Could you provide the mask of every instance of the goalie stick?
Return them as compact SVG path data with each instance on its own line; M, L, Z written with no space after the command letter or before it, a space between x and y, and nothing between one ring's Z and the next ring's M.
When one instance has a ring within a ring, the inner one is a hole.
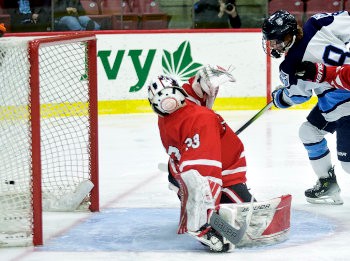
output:
M247 229L247 224L245 223L238 229L235 228L228 223L221 217L218 214L214 212L211 217L210 220L209 225L218 232L222 236L232 243L232 244L236 245L240 242L244 235Z
M257 119L265 112L271 108L273 103L271 100L270 102L266 104L263 108L250 119L244 124L236 131L235 130L236 135L238 135L250 125Z
M238 229L235 228L224 220L220 215L214 212L211 217L209 223L209 225L213 228L234 245L236 245L240 242L244 235L250 223L253 211L253 207L254 197L252 197L247 215L244 224L241 224L240 228Z

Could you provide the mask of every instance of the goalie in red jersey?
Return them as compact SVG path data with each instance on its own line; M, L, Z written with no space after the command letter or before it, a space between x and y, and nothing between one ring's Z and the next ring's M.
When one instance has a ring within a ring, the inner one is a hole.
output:
M227 252L233 250L236 244L225 238L222 231L213 229L210 222L213 213L217 213L229 224L233 227L240 226L241 232L245 224L249 225L237 244L244 244L248 241L258 241L262 238L272 238L275 242L289 230L289 216L291 196L284 196L265 202L256 202L246 185L246 162L243 143L220 115L215 113L211 108L218 93L219 86L227 81L234 82L234 77L226 70L217 66L205 66L193 77L186 83L181 86L175 79L162 75L153 80L148 87L148 98L152 108L158 115L158 124L161 141L169 157L168 168L169 187L176 192L181 202L181 210L178 234L188 233L207 246L214 252ZM249 209L254 212L250 222L247 221ZM254 205L246 202L255 201ZM279 216L274 214L280 210Z
M232 246L208 226L210 215L218 210L220 203L233 203L250 202L252 197L246 185L246 162L244 152L244 147L241 141L219 114L204 106L198 106L197 103L211 107L217 93L209 97L208 93L203 93L199 85L204 78L198 74L183 87L194 96L189 96L185 90L181 88L176 80L166 76L160 76L148 86L148 95L152 108L159 116L158 122L161 140L170 158L168 166L169 170L169 181L173 189L177 191L182 204L180 223L178 233L188 232L196 237L203 243L209 246L212 251L219 252L229 251Z

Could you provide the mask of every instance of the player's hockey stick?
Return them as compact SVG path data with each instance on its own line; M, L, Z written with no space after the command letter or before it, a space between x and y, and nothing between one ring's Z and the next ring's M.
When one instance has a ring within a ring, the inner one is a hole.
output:
M266 104L263 108L250 119L236 131L235 130L236 135L238 135L250 125L257 119L265 112L271 108L273 103L271 100L270 102Z

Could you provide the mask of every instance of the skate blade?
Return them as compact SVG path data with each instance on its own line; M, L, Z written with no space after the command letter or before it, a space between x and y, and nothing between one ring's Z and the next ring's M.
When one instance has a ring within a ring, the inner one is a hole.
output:
M306 197L307 202L311 203L312 204L317 204L334 205L342 205L344 203L342 199L339 195L335 196L326 196L318 198L310 198Z

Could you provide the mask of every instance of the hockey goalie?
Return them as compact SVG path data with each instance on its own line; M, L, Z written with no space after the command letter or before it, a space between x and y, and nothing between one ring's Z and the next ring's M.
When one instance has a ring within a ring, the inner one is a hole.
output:
M230 252L237 246L247 245L253 242L266 243L268 237L270 242L274 242L284 239L290 227L290 209L291 197L288 195L265 202L256 202L246 184L246 162L243 143L220 115L211 110L221 84L236 81L230 72L218 66L208 66L201 68L198 73L182 86L173 78L163 75L159 76L148 85L148 99L153 110L158 116L158 124L161 141L169 157L168 167L170 188L176 192L181 202L181 208L178 234L188 233L214 252Z

